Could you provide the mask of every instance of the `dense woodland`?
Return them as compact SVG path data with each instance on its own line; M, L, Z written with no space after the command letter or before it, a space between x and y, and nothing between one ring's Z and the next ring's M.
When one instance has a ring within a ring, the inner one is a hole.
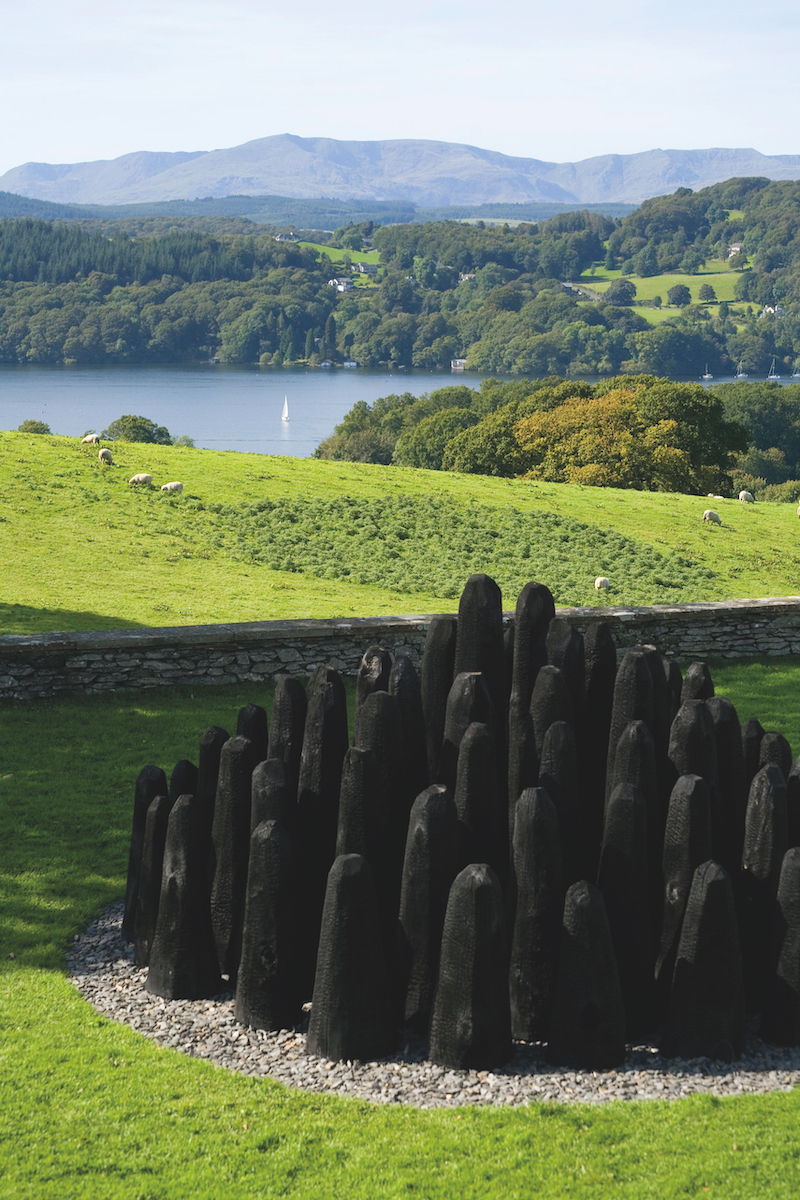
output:
M624 375L593 384L555 378L507 382L484 378L478 391L465 385L450 385L417 398L410 393L387 395L371 405L359 401L317 450L317 457L507 477L655 490L736 495L743 487L757 492L762 499L800 500L800 385L741 382L704 387L646 375Z
M270 232L239 217L131 217L124 220L48 221L26 218L0 220L0 362L182 362L218 356L225 361L270 364L351 357L363 365L448 366L452 357L465 357L469 368L528 377L643 374L696 377L707 367L713 375L742 369L766 374L773 358L789 374L800 356L800 184L742 178L693 193L686 189L646 202L622 220L583 210L513 227L444 221L376 226L370 221L341 226L329 240L356 261L366 238L380 253L380 270L367 286L339 294L328 282L351 268L292 242L277 242ZM729 305L676 307L668 320L653 325L631 307L631 289L619 288L604 301L590 302L565 285L597 262L637 278L670 271L697 272L709 259L727 259L732 243L743 247L730 262L737 272L736 294L748 310L732 314Z

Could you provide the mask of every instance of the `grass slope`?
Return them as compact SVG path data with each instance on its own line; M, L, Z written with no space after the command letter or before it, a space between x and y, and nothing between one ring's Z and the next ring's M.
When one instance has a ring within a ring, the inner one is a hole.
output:
M611 603L636 604L800 593L800 528L793 506L713 501L723 518L722 529L703 525L704 498L518 481L357 464L118 443L113 467L101 467L94 452L71 438L0 433L0 551L5 568L0 585L0 630L5 633L311 617L449 611L470 570L495 571L509 608L527 578L551 580L558 605L601 603L592 583L599 573L611 577ZM130 475L149 470L157 482L180 478L186 486L181 498L127 486Z
M241 1078L167 1050L96 1014L62 975L63 958L72 936L124 889L133 780L145 760L171 766L180 756L195 757L199 732L211 722L233 729L238 708L249 701L269 705L270 689L252 685L205 690L195 698L187 688L0 705L0 1196L42 1200L166 1200L273 1197L424 1197L436 1200L585 1197L594 1200L720 1196L727 1200L794 1197L800 1184L800 1092L770 1096L566 1107L534 1104L523 1109L426 1112L306 1095L272 1083ZM717 689L735 702L742 720L755 715L800 746L800 666L773 660L766 663L714 665Z

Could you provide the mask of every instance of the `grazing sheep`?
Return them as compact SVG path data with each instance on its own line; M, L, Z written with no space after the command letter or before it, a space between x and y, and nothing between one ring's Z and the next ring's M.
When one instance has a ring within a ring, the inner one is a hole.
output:
M600 576L595 579L594 585L596 590L604 590L610 588L610 580L606 577Z
M111 464L113 460L112 455L110 450L106 448L101 448L98 454L98 458L101 463Z
M751 492L746 490L742 490L739 494L738 498L741 503L754 503L754 497Z
M100 436L95 433L91 433L84 436L81 440L81 444L90 444L95 445L99 444L100 440Z
M172 481L161 486L161 491L179 495L183 489L183 483L179 481Z
M709 509L704 511L703 516L703 521L709 523L721 526L722 523L719 514L713 510Z
M151 485L153 481L151 474L145 473L138 473L131 477L129 481L129 485Z

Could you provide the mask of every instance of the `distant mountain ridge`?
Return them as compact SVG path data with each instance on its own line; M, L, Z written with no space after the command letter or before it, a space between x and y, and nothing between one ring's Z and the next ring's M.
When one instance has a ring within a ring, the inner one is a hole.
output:
M733 177L759 176L771 179L800 179L800 155L764 155L753 149L653 150L627 155L610 154L565 164L511 156L467 145L417 139L346 141L283 134L257 139L229 149L173 153L140 151L111 160L73 164L26 163L0 175L0 190L47 201L77 204L122 204L241 195L279 195L287 197L400 202L437 206L535 202L633 203L686 186L696 190Z

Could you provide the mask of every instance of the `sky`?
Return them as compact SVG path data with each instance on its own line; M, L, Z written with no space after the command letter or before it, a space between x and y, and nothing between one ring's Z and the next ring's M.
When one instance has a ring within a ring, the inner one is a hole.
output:
M5 3L3 20L3 68L0 74L0 173L27 161L66 163L111 158L133 151L212 150L279 133L342 139L424 138L470 144L509 154L558 162L659 148L753 147L767 154L798 154L800 7L792 0L769 0L761 6L740 0L617 0L603 5L595 0L408 1L382 5L364 0L304 0L303 5L251 0L136 0L31 0Z

